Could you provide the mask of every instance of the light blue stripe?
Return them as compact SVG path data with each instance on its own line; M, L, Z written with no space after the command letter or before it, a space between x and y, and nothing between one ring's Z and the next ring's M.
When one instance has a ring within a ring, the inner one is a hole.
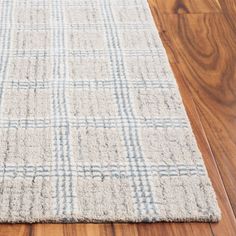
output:
M109 2L104 0L102 6L103 16L107 21L111 25L107 29L107 40L110 52L110 58L112 63L113 75L115 80L119 81L126 78L122 55L121 48L117 32L113 27L114 21L111 8L110 7ZM137 128L135 123L135 127L130 126L126 128L123 125L123 136L126 144L128 155L129 165L131 173L133 174L135 170L139 168L139 161L145 162L144 161L143 157L138 160L137 156L142 157L142 153L139 145L138 138L136 131ZM143 213L143 209L144 210L148 213L150 207L156 213L155 207L152 203L147 203L146 199L147 195L143 188L143 182L145 182L145 187L148 187L148 193L151 197L153 203L153 199L149 183L148 178L143 178L142 179L140 175L138 186L133 178L133 186L135 194L137 205L137 210L140 217ZM115 86L115 96L116 96L119 114L122 118L125 117L129 118L134 116L132 111L132 107L131 102L129 98L129 93L128 88L120 88L117 86ZM142 192L141 196L138 196L140 190ZM144 203L145 209L142 208ZM143 199L140 197L143 196Z
M69 166L70 171L71 173L71 158L72 158L71 154L71 150L70 145L71 147L69 136L70 138L70 125L68 115L67 107L66 92L65 94L66 87L65 85L68 78L66 64L66 60L64 55L63 60L64 73L62 77L63 79L63 90L61 95L62 99L62 104L64 104L63 108L63 112L62 116L64 116L66 121L65 132L65 137L64 137L66 144L66 153L64 153L66 159ZM64 214L67 213L65 209L69 208L69 214L73 214L74 206L74 205L78 203L74 203L75 199L70 197L71 198L66 197L65 199ZM61 23L60 21L60 26L63 26L64 22L64 14L61 0L60 2L59 0L58 5L62 7L59 8ZM69 178L69 192L73 193L72 192L74 188L75 189L78 187L74 185L75 181L71 178ZM62 47L65 48L65 32L63 28L64 27L61 27L62 31ZM65 195L66 193L66 188L65 190ZM65 183L67 183L66 180Z
M56 86L59 89L65 89L63 88L73 89L77 88L78 89L92 89L90 88L99 89L109 89L115 87L113 86L128 88L151 88L170 89L175 88L175 86L174 82L170 80L165 80L159 79L157 80L148 80L146 81L142 80L128 81L124 81L124 80L116 82L117 81L111 80L85 80L69 81L71 80L63 81L57 81L59 80L53 81L52 80L46 81L5 81L1 87L5 89L3 90L10 89L45 89L49 89ZM148 75L152 75L155 76L155 74L150 74Z
M59 178L64 180L63 175L61 176L59 175L58 168L58 163L60 160L59 149L60 151L60 130L58 129L53 129L54 133L54 138L53 136L54 144L54 148L55 158L53 162L57 170L56 188L56 192L57 198L54 203L54 209L52 210L56 211L56 214L59 215L61 214L61 207L62 209L60 198L61 198L61 194L63 194L62 198L65 197L63 193L59 192ZM56 118L59 117L58 106L58 99L59 99L56 88L53 88L53 107L54 121L54 125L59 126L60 126L60 123L58 122ZM59 67L58 60L61 58L54 55L53 58L53 79L55 79L59 78ZM52 27L54 28L53 35L53 46L54 54L59 47L58 43L59 37L58 33L59 29L58 27ZM57 17L57 1L52 1L52 9L53 25L58 24L56 23Z

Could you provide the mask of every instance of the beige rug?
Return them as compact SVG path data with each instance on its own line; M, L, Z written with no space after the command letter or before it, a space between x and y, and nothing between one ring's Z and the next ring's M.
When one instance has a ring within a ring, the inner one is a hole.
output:
M0 0L0 165L0 222L36 222L40 221L73 222L91 222L116 221L129 222L182 221L219 221L220 213L212 186L208 177L202 158L195 141L175 80L171 71L165 51L156 29L146 0Z

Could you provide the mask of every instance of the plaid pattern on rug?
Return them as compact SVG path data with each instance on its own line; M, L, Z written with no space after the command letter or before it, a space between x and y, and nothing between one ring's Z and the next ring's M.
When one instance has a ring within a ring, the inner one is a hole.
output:
M173 221L219 221L220 213L213 190L197 145L163 46L156 29L146 0L0 0L0 164L0 222L99 222L103 221L138 222Z

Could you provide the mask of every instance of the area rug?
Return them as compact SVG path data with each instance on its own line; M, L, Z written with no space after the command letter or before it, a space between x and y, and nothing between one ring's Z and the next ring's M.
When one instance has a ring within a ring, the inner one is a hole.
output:
M0 166L0 222L146 222L169 221L218 221L220 217L220 210L200 152L197 145L163 46L156 29L146 0L1 0L0 5Z

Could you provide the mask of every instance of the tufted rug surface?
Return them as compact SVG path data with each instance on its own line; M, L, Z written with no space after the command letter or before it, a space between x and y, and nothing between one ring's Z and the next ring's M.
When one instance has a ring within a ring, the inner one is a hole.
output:
M0 222L145 222L168 221L218 221L220 217L220 210L200 152L197 145L163 46L156 29L146 0L0 0L0 169Z

